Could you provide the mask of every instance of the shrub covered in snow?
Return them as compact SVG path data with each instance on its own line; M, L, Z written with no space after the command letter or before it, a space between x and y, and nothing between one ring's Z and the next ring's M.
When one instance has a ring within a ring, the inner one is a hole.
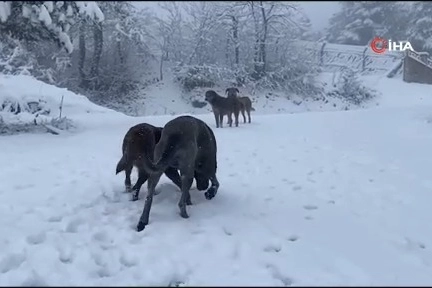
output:
M341 72L336 75L335 73L336 78L333 84L333 89L327 92L327 96L341 98L355 105L359 105L374 98L374 97L378 95L378 92L370 88L363 85L356 72L351 69L346 68Z
M0 134L21 132L38 131L50 132L55 133L54 129L63 130L68 130L74 127L72 120L68 118L72 115L85 114L92 112L107 112L107 109L103 108L92 103L85 97L37 80L30 76L18 75L20 76L0 75ZM49 126L48 131L45 126Z
M60 130L68 130L74 127L73 122L69 119L65 117L55 117L51 111L46 100L34 97L24 95L24 97L11 97L7 95L0 98L0 134L11 134L23 132L31 132L40 131L56 133L50 128L45 127L49 125Z
M299 61L293 58L289 65L274 65L275 68L256 78L253 70L248 67L240 67L232 69L216 65L192 65L176 66L173 70L176 82L179 83L185 93L192 94L194 90L198 90L202 93L203 88L210 89L216 87L251 87L250 89L255 92L274 91L282 91L286 93L298 95L302 97L312 97L321 93L321 89L314 79L319 72L318 67L307 61ZM299 53L295 53L290 57L299 57ZM304 59L310 59L305 56Z

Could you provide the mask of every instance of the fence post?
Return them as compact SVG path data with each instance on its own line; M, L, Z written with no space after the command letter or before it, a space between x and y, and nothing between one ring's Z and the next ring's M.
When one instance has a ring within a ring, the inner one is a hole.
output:
M326 43L327 42L323 42L323 45L321 46L320 53L320 65L322 66L324 64L323 61L324 50Z
M368 46L366 46L363 52L362 67L362 72L363 72L365 71L366 61L365 62L366 58L366 51L368 50Z

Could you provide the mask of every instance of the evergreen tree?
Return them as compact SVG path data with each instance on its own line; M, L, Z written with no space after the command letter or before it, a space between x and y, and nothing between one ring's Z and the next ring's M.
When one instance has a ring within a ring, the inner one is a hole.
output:
M65 48L68 53L72 53L73 47L68 34L70 28L78 15L83 14L99 21L103 21L103 13L95 2L67 1L4 1L0 7L0 34L9 36L20 41L37 42L45 40L54 41Z
M409 40L413 46L414 50L427 51L432 51L432 3L425 1L421 1L413 3L413 12L411 16L411 20L409 23Z
M372 38L379 36L385 31L384 26L385 15L384 15L386 6L392 3L370 1L361 1L357 2L343 2L341 11L335 14L330 20L330 26L328 30L327 39L329 42L352 45L367 45Z

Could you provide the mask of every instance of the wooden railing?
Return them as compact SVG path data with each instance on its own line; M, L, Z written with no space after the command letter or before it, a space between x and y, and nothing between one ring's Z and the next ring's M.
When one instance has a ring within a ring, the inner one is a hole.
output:
M372 51L369 46L360 46L336 44L321 42L298 41L294 43L295 46L310 53L311 59L322 67L324 71L332 71L343 68L350 68L363 74L386 74L391 69L403 61L404 56L403 52L389 51L383 54L377 54Z
M404 59L403 80L406 82L410 82L426 84L432 84L432 60L427 52L416 52L408 50Z

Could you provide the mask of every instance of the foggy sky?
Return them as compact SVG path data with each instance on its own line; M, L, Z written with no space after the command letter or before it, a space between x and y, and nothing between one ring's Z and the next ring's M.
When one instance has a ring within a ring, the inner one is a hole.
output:
M331 16L340 9L340 5L338 1L319 2L312 1L310 2L297 2L303 8L305 12L309 17L311 21L312 27L313 30L318 31L324 29L328 25L328 21ZM133 2L135 6L144 7L148 7L152 9L156 14L161 15L161 10L157 5L158 1L151 1L147 2L141 1L139 2Z
M320 2L310 1L312 2L299 2L298 4L303 8L305 12L311 20L312 28L313 30L318 31L323 29L327 27L328 21L332 15L340 10L341 7L338 1Z

